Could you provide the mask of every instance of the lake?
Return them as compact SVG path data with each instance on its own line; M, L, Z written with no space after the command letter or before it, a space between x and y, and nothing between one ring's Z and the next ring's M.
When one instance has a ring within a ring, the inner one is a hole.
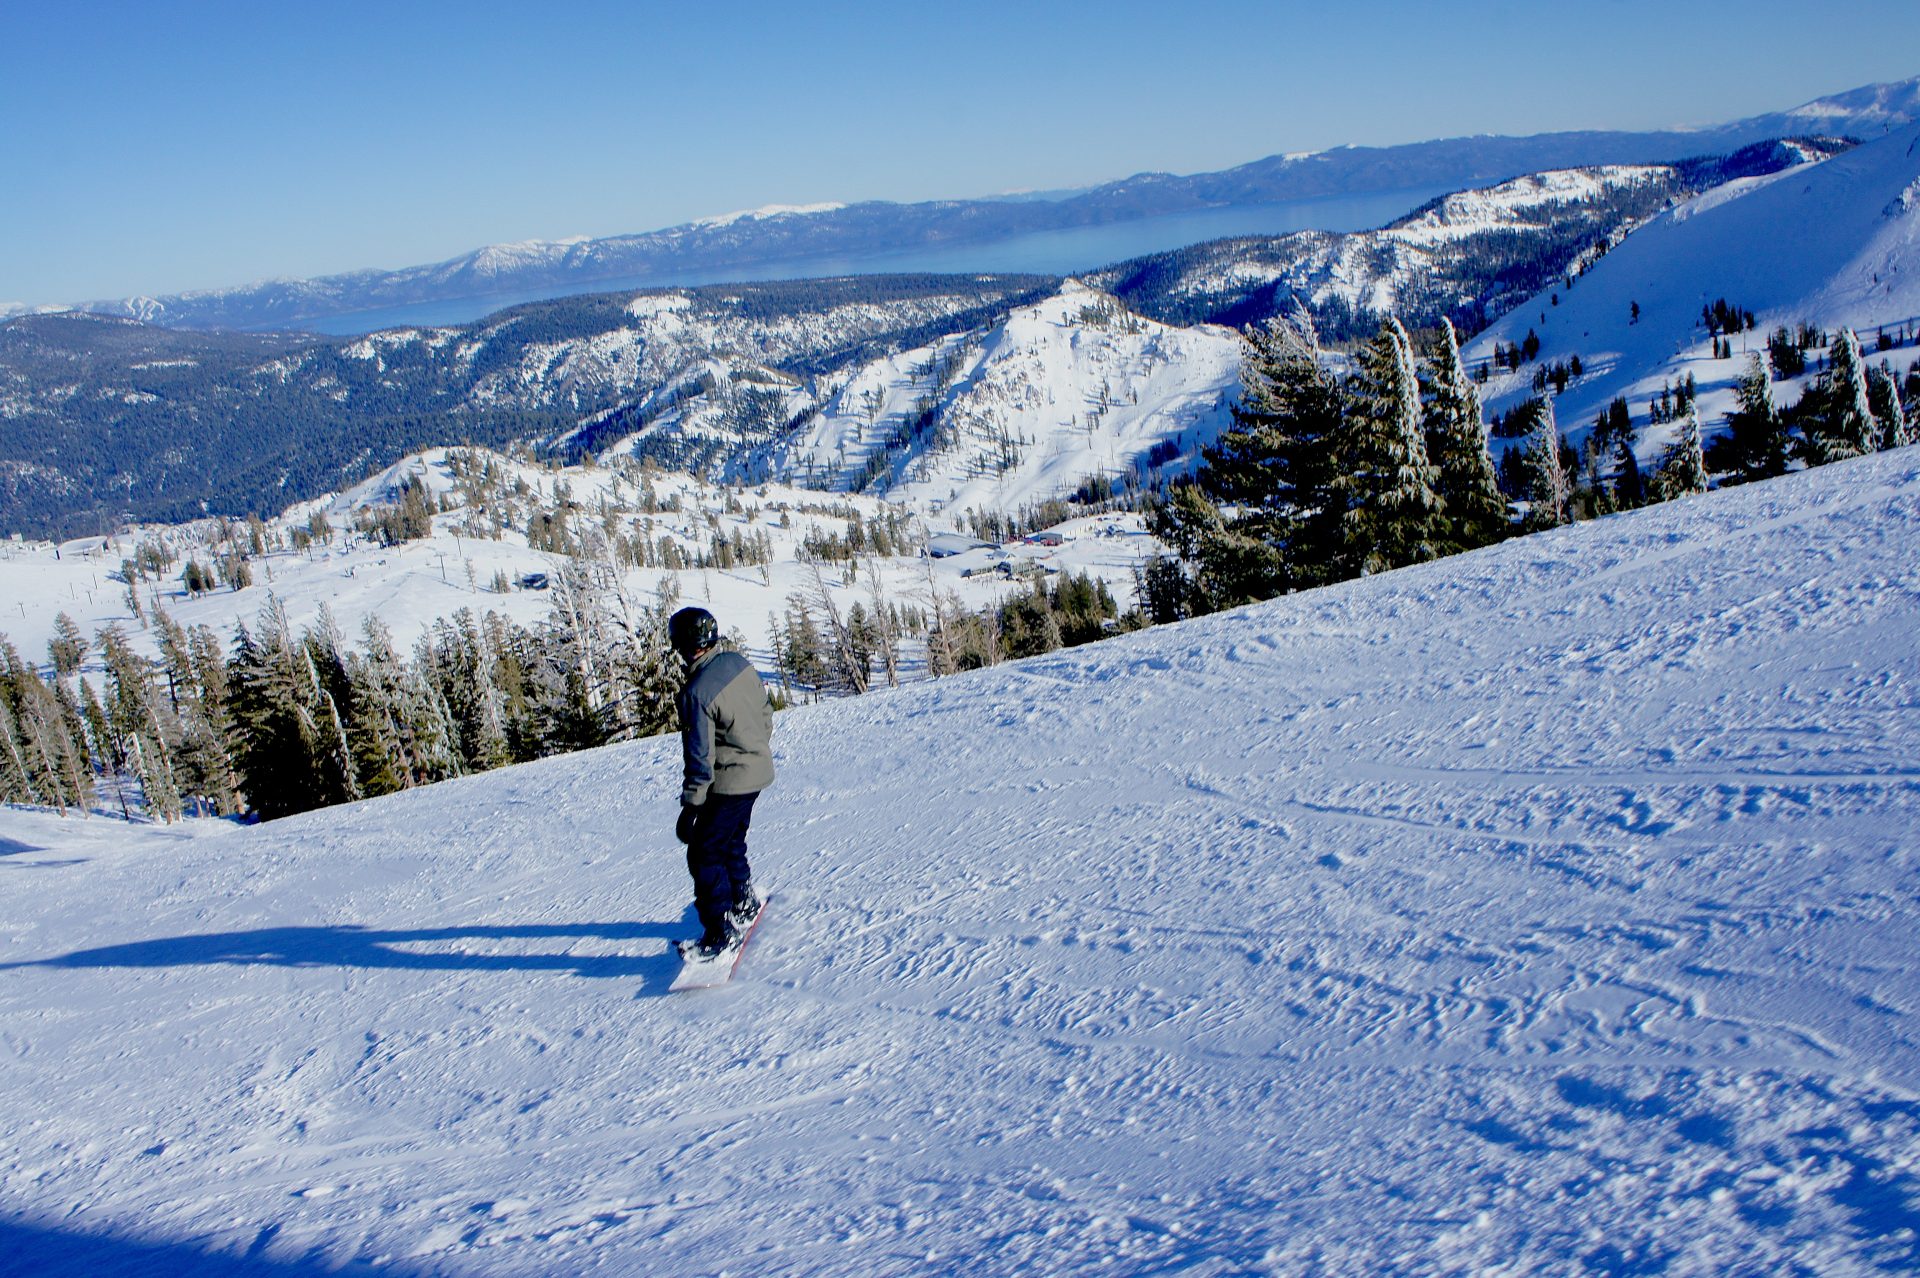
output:
M433 301L326 317L300 326L324 334L349 335L396 327L461 324L515 304L583 293L659 287L865 274L994 272L1066 275L1214 239L1310 229L1349 231L1379 227L1452 188L1437 187L1181 212L1125 222L1036 232L991 241L790 259L735 268L710 264L469 297Z

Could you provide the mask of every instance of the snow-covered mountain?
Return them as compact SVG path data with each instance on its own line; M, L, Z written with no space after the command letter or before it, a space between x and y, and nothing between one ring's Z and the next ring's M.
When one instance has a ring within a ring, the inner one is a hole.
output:
M1636 413L1665 385L1692 373L1702 390L1703 417L1710 425L1726 407L1728 387L1746 366L1746 357L1777 326L1853 327L1867 338L1870 352L1883 329L1903 343L1892 355L1902 373L1916 353L1903 345L1920 325L1920 126L1910 124L1846 153L1805 167L1727 184L1679 206L1639 230L1585 272L1522 304L1479 336L1467 349L1469 359L1488 359L1498 345L1518 344L1530 330L1539 337L1541 361L1580 359L1584 370L1557 399L1562 428L1584 427L1616 396L1626 396ZM1756 328L1733 337L1731 358L1715 358L1702 310L1721 300L1756 315ZM1498 409L1532 393L1530 366L1492 382L1489 403Z
M1004 509L1068 489L1089 476L1124 477L1136 462L1188 455L1220 415L1216 392L1230 383L1218 332L1178 333L1167 324L1254 322L1306 300L1336 337L1371 328L1374 308L1395 307L1416 326L1447 314L1469 330L1675 199L1736 174L1766 173L1805 158L1800 148L1768 145L1708 163L1551 172L1442 198L1379 231L1219 241L1089 275L1113 299L1069 302L1037 330L1073 340L1004 339L993 327L1061 285L1033 276L860 277L607 294L519 306L472 325L398 328L349 339L182 332L103 317L41 316L0 324L0 415L14 424L0 453L0 530L109 531L122 517L186 519L203 511L273 510L349 483L413 450L457 441L499 446L527 440L575 457L616 447L717 478L790 480L864 489L924 481L913 496Z
M180 332L124 320L75 315L21 317L0 327L0 530L65 535L110 530L125 519L185 519L206 512L269 512L350 484L414 450L457 442L494 446L561 436L618 408L642 414L718 367L748 380L802 381L984 323L1058 287L1055 280L1022 276L913 277L822 280L607 295L530 304L463 327L398 329L350 339Z
M1227 330L1163 326L1086 287L1013 276L908 280L889 290L884 280L650 292L523 308L462 329L394 329L355 339L285 343L257 336L180 334L109 320L51 317L0 327L0 414L15 420L27 452L5 476L17 509L59 512L26 528L75 527L89 477L105 476L105 498L144 513L177 515L196 492L165 496L167 476L185 471L219 493L222 507L274 510L355 477L350 468L451 439L502 444L520 440L570 459L613 451L735 482L793 482L828 490L895 494L931 512L951 504L1008 513L1098 477L1124 485L1145 467L1190 457L1217 433L1237 376L1238 340ZM259 489L226 492L218 483L236 465ZM392 416L410 411L410 434L394 437ZM340 423L318 439L301 421Z
M1314 153L1277 155L1221 172L1187 175L1144 173L1056 199L945 200L907 205L873 201L846 205L771 206L640 234L494 245L429 265L195 291L162 297L85 302L83 309L188 328L285 328L366 312L368 328L391 324L394 308L472 299L471 310L434 319L472 318L512 303L622 286L778 277L795 274L795 263L834 261L833 271L898 271L900 253L930 246L995 243L1037 232L1131 222L1201 209L1255 206L1369 193L1449 190L1492 183L1547 169L1665 162L1730 151L1761 140L1816 132L1865 138L1920 117L1920 78L1895 84L1869 86L1779 112L1708 129L1651 133L1585 132L1513 137L1456 138L1387 148L1343 147Z
M1920 735L1920 461L1911 448L1666 505L974 675L782 714L775 732L780 778L755 812L754 868L774 901L735 983L712 994L664 996L689 891L669 829L679 758L671 739L614 746L257 827L148 827L0 809L0 1239L8 1268L44 1275L373 1269L387 1274L720 1273L1882 1273L1920 1264L1920 957L1913 946Z
M1223 428L1238 382L1240 341L1232 331L1207 327L1175 328L1133 314L1111 296L1070 280L1054 296L1016 309L992 325L948 334L928 344L848 367L811 383L756 365L710 363L660 391L661 411L626 415L645 424L609 449L669 460L720 459L719 473L744 482L776 477L829 492L873 492L952 519L964 511L1012 513L1050 498L1065 498L1090 479L1124 483L1156 464L1189 463ZM587 428L606 438L613 433L598 421Z
M1467 332L1477 332L1547 282L1581 269L1643 222L1681 201L1733 180L1771 174L1844 150L1849 144L1831 140L1756 143L1729 154L1676 164L1611 166L1543 172L1439 197L1378 229L1347 232L1307 231L1216 240L1111 266L1086 276L1150 315L1180 322L1211 321L1239 326L1305 306L1325 335L1338 340L1370 338L1382 315L1396 314L1412 327L1434 326L1443 316Z
M1371 315L1475 311L1498 314L1515 300L1505 288L1489 294L1482 261L1510 267L1514 243L1525 243L1544 269L1608 241L1688 187L1671 166L1615 166L1546 172L1443 197L1378 230L1348 233L1305 231L1274 237L1244 237L1196 245L1186 251L1122 264L1089 275L1091 282L1140 297L1140 304L1158 313L1239 321L1301 304L1341 328L1344 316L1365 327Z
M1920 120L1920 78L1876 84L1821 98L1788 111L1749 119L1736 126L1755 130L1766 136L1837 135L1864 141L1889 133Z

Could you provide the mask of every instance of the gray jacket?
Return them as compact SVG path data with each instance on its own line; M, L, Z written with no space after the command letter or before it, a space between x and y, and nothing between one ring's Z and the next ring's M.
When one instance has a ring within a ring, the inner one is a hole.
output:
M752 664L735 651L716 650L703 657L692 667L678 703L683 742L684 767L683 806L703 805L709 792L725 795L758 793L775 779L771 750L772 709L768 693Z

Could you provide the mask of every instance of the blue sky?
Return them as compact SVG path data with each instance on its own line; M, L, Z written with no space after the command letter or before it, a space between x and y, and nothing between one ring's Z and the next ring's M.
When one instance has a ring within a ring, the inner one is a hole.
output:
M1145 170L1204 172L1280 152L1468 134L1713 123L1782 108L1863 84L1920 75L1920 2L1857 0L1837 9L1761 0L1714 6L1643 0L1284 3L1214 0L928 4L752 3L329 3L317 5L0 0L0 301L51 303L435 261L490 242L639 231L760 204L879 198L905 201L1085 185Z

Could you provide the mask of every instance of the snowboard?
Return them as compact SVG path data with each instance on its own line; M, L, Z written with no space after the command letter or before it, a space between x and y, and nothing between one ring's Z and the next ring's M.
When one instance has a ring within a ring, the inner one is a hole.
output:
M769 908L773 899L770 895L764 899L749 925L731 944L710 958L683 957L681 970L669 987L673 993L709 988L724 984L731 979L743 953Z

